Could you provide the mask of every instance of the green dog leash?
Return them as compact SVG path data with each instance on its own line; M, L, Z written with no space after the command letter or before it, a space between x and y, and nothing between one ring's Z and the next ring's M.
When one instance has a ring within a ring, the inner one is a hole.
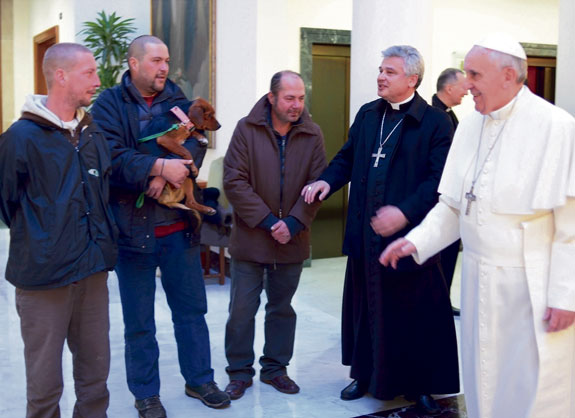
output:
M147 136L143 138L137 140L138 143L141 143L150 141L179 128L180 124L173 124L170 128L162 132L155 134ZM145 198L145 192L142 192L139 196L137 200L135 205L138 209L142 207L143 207L144 202Z

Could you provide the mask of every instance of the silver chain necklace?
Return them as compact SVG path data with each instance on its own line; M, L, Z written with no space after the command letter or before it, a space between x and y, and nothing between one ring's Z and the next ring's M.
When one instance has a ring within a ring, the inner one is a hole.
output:
M382 120L380 127L379 147L377 153L371 154L375 159L373 167L377 168L380 158L383 159L386 157L386 153L382 153L382 149L385 144L396 129L402 122L404 118L400 119L400 120L382 142L383 135L382 137L383 128L387 110L386 108L383 115Z
M465 193L465 197L467 200L465 215L469 215L471 207L472 202L474 202L477 198L474 192L474 187L482 172L483 168L488 160L491 153L497 143L503 132L506 126L507 122L511 116L516 102L516 99L509 112L509 117L505 121L495 140L488 149L487 153L478 171L477 169L479 157L479 152L481 144L483 131L485 123L485 115L481 127L480 136L476 153L476 159L475 163L474 176L472 180L471 186L469 191Z

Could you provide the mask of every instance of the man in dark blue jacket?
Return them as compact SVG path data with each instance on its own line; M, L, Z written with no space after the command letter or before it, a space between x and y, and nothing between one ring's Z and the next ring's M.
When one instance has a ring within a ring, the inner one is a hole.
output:
M160 205L156 201L167 182L179 187L190 173L187 165L190 161L166 158L141 149L137 140L146 136L158 120L168 120L171 107L178 106L186 113L191 104L178 87L167 78L169 67L169 54L167 46L158 38L151 36L142 36L135 39L129 47L128 56L129 71L124 74L120 85L104 91L93 106L94 117L105 132L111 149L113 170L112 178L111 203L120 231L118 264L116 268L122 302L125 330L125 354L128 387L136 399L135 405L141 417L165 417L165 411L159 399L160 383L158 366L159 350L155 335L154 306L157 267L161 270L161 280L172 314L180 368L185 381L185 394L200 399L207 406L219 408L230 404L229 396L215 385L211 364L209 335L204 316L208 310L200 260L199 238L185 212ZM194 140L187 143L197 166L201 164L206 149ZM142 205L136 203L142 192L147 196Z
M72 353L76 399L73 417L105 417L110 395L106 385L110 361L107 272L113 268L116 260L115 227L108 201L111 170L110 153L103 134L82 106L87 106L100 84L96 62L90 50L78 44L62 43L47 49L43 62L43 69L48 89L48 96L32 95L28 97L19 120L0 137L0 218L10 229L10 245L6 277L16 288L16 306L21 322L27 381L27 417L60 417L59 402L63 390L62 363L63 346L66 341Z
M343 251L348 257L342 312L342 342L343 364L351 366L350 376L355 380L342 391L341 398L345 400L357 399L368 392L378 399L390 399L401 394L415 400L423 413L434 414L441 410L430 394L459 392L457 345L454 326L446 284L438 273L437 257L421 267L409 258L396 270L381 267L378 260L380 249L418 224L438 200L437 189L453 133L451 124L445 112L428 105L415 91L423 78L424 66L420 53L411 46L393 46L384 51L377 81L379 99L363 105L357 114L347 141L317 181L301 191L308 203L313 202L318 192L320 201L351 181L348 211Z

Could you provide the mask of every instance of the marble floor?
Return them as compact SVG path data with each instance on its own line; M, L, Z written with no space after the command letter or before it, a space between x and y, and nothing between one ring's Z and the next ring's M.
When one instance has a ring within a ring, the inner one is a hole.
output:
M160 364L162 384L161 397L170 418L206 417L261 418L267 417L290 418L345 418L363 416L415 417L413 409L404 407L410 404L402 398L384 402L368 396L355 401L343 401L339 399L339 391L349 383L348 368L340 364L340 317L345 258L314 260L311 267L304 270L294 304L298 317L294 357L288 369L289 375L302 387L298 395L281 394L271 387L256 380L241 399L233 402L231 407L221 410L207 408L197 400L184 396L184 382L179 372L170 315L161 286L157 293L156 306L157 335L161 351ZM0 317L4 318L0 333L0 417L7 418L23 417L25 413L25 379L22 341L20 336L19 321L14 305L14 287L2 279L0 283ZM111 395L108 417L123 418L137 417L132 397L126 386L123 355L123 330L120 300L116 278L113 273L109 277L112 363L108 383ZM207 279L206 284L209 308L207 319L211 337L212 361L216 379L222 389L228 380L224 370L226 364L224 354L224 332L229 296L229 278L224 286L219 286L216 279ZM63 417L71 417L75 398L73 387L70 353L65 349L64 368L65 390L60 403ZM0 228L0 274L4 276L8 245L8 231ZM263 302L258 315L255 347L256 357L261 354L263 342ZM458 305L459 283L455 282L452 291L454 304ZM461 396L442 401L447 405L461 405ZM447 416L458 417L457 408ZM459 321L455 320L456 327L459 336Z

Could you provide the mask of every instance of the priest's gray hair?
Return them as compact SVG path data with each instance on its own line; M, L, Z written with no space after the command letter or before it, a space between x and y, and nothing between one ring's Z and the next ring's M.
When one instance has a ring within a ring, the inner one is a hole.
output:
M424 73L424 62L422 56L416 48L406 45L395 45L397 46L392 46L382 51L383 58L398 57L403 59L404 65L404 71L406 76L417 75L418 79L414 89L418 88L422 81Z
M523 84L527 77L527 61L515 56L502 52L490 49L475 45L474 48L480 48L487 52L489 57L499 64L501 70L507 67L511 67L516 70L517 75L516 82L519 84Z
M55 71L59 69L70 71L76 63L76 56L80 53L85 53L92 54L92 51L86 47L82 45L74 43L57 43L48 48L43 58L42 69L46 82L47 88L50 89L53 83Z
M455 68L447 68L441 72L438 78L436 87L438 92L443 90L446 86L457 82L457 74L464 74L462 70Z

